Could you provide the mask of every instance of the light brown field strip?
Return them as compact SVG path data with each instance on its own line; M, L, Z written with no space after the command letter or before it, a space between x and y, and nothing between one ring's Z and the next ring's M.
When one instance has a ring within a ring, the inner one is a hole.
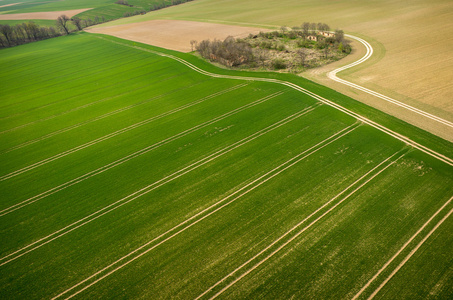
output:
M15 14L1 14L0 16L0 20L39 20L37 19L46 20L56 20L59 16L64 15L68 16L70 18L78 14L91 9L93 8L85 8L87 9L82 9L62 11L42 12L21 13Z
M134 41L169 49L184 52L188 52L192 51L190 42L193 40L200 41L209 39L213 40L216 39L223 40L229 36L237 37L245 37L251 34L257 34L261 31L265 32L269 31L268 29L209 23L177 20L153 20L143 22L123 25L86 29L86 32L106 34Z

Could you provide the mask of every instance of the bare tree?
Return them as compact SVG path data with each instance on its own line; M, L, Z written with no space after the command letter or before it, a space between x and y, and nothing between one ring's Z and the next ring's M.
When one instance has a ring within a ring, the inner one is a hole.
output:
M196 40L191 40L190 42L192 50L193 52L195 47L196 49L197 41Z
M310 23L310 30L315 31L316 31L317 27L317 24L315 23Z
M62 15L58 17L56 23L57 27L65 31L66 34L69 34L68 24L67 24L70 19L70 18L65 15Z
M305 67L305 64L307 56L306 50L303 47L301 50L300 48L297 52L298 57L300 61L301 65Z
M308 34L310 27L310 23L308 22L304 22L302 25L303 32L305 35L309 35Z
M83 26L82 28L82 21L79 17L75 16L76 17L73 17L71 21L72 21L72 23L76 26L79 31L82 30Z

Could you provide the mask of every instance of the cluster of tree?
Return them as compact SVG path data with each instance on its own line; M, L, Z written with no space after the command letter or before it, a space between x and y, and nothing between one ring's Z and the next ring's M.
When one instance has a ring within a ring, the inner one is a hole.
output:
M230 67L237 66L242 64L247 63L253 60L253 56L251 47L247 43L241 42L237 42L234 38L230 36L223 41L216 40L212 41L208 40L204 40L197 45L196 48L200 55L209 60L217 62Z
M303 23L304 27L293 27L292 30L287 30L286 27L282 27L280 31L266 32L260 32L258 36L268 39L269 41L263 41L258 45L264 49L273 49L281 51L285 50L285 47L278 43L274 43L270 40L276 39L288 39L292 40L299 39L297 42L298 46L302 48L308 48L325 49L327 56L327 50L332 51L334 48L341 52L349 54L352 50L349 41L344 38L344 32L341 30L336 30L333 34L327 30L329 30L329 25L322 23L307 23ZM253 36L248 37L253 39ZM321 28L322 30L316 29Z
M169 2L164 1L166 0L162 0L162 1L158 3L154 3L150 8L150 11L153 11L165 8L171 6L182 4L184 3L194 1L192 0L172 0Z
M31 42L42 40L62 35L62 34L53 27L43 27L38 25L33 22L29 22L27 23L17 24L13 26L6 24L4 25L0 24L0 48L4 48L24 44Z
M134 5L130 5L126 0L119 0L114 3L127 6L131 7Z
M334 32L329 31L330 27L324 23L310 23L306 22L300 27L294 27L291 29L284 27L277 31L269 32L261 32L243 39L236 39L229 37L224 41L213 40L215 41L204 40L198 44L195 40L190 41L193 52L194 46L201 56L211 61L218 62L229 67L233 67L243 65L248 68L254 68L260 66L266 69L276 69L274 70L287 69L296 72L298 72L306 68L314 67L340 59L352 51L348 41L344 39L344 34L342 30L337 30Z

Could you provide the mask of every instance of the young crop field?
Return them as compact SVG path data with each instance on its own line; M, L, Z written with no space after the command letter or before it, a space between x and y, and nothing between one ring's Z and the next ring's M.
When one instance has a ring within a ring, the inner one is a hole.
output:
M303 298L336 299L449 298L453 294L451 249L453 218L453 165L451 144L324 87L294 75L238 72L216 68L189 54L179 53L112 37L81 33L1 50L0 99L0 299L134 298L157 299L299 299Z

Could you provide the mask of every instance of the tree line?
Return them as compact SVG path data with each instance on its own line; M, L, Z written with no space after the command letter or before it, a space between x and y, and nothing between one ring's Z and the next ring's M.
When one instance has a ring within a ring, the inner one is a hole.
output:
M57 18L55 26L41 26L31 21L20 24L13 25L5 24L0 24L0 48L5 48L24 44L32 42L46 39L63 35L67 35L73 32L81 31L84 28L106 22L105 16L95 16L94 19L89 18L81 19L76 16L70 18L66 15L62 15ZM122 17L127 17L140 14L144 14L148 11L152 11L192 1L194 0L173 0L169 1L161 0L152 4L147 10L141 9L134 11L124 13ZM114 3L118 4L133 7L133 5L128 4L127 0L119 0Z

